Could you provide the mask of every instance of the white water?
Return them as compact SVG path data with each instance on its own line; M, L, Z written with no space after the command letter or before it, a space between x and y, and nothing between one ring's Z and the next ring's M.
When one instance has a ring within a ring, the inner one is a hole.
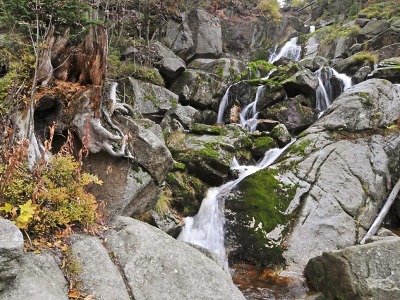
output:
M225 110L228 104L229 97L229 93L231 86L229 86L224 95L220 103L218 112L217 123L220 124L224 124L224 120Z
M280 53L276 54L276 47L274 52L269 59L269 62L272 63L278 60L282 57L286 57L292 60L293 61L297 61L300 59L301 51L301 46L297 45L298 37L294 37L287 42L286 43L279 52Z
M310 26L310 31L308 32L312 33L315 32L315 26L313 25Z
M319 81L319 85L316 91L316 109L320 111L320 117L324 111L332 104L333 100L333 93L331 84L331 80L333 76L340 80L341 89L340 93L341 93L351 87L352 85L351 77L347 76L346 74L340 73L333 69L329 67L328 72L322 72L323 68L318 69L315 73Z
M227 193L243 179L259 170L267 167L273 163L281 154L285 150L295 141L293 141L280 150L278 148L267 151L263 159L258 162L255 166L240 166L235 158L230 169L238 171L239 175L238 179L229 182L219 187L214 187L209 189L206 196L202 202L198 213L193 217L188 217L184 218L185 225L178 237L179 240L195 244L201 246L210 250L217 254L224 262L227 267L228 265L224 242L224 198Z
M265 88L265 86L259 86L256 93L255 100L249 104L241 111L240 116L240 124L247 130L251 133L252 133L256 130L257 124L257 119L258 115L257 108L257 103L262 92Z

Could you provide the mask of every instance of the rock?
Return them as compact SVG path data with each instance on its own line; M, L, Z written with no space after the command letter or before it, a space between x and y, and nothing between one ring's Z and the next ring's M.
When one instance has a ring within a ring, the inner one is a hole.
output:
M388 59L387 59L380 62L377 67L368 77L369 78L376 78L385 79L390 81L393 83L400 83L400 57L396 57Z
M336 71L340 73L344 73L348 75L348 76L352 76L357 72L364 66L369 66L372 70L374 67L374 63L373 56L369 55L365 55L361 53L357 53L353 55L340 61L333 66Z
M20 272L20 265L19 261L23 254L23 238L22 234L18 228L10 221L2 218L0 218L0 299L1 297L1 291L11 284L12 282Z
M400 19L396 19L398 20L393 21L390 26L392 28L396 29L396 30L400 29Z
M61 270L56 263L52 255L46 253L36 254L30 253L24 255L21 259L21 267L15 280L7 289L0 293L0 298L10 300L20 300L22 296L24 300L41 300L45 299L54 300L68 300L68 285Z
M299 67L303 69L306 68L310 69L313 73L314 72L323 67L328 65L328 60L325 58L321 56L315 56L314 58L310 59L311 58L306 58L299 61L298 63Z
M156 202L157 197L160 191L158 186L153 180L150 174L137 164L132 164L126 159L113 157L105 153L101 152L96 154L90 154L84 161L84 169L89 172L98 175L99 179L104 183L95 187L90 187L89 191L94 194L96 198L105 202L105 208L107 215L111 218L115 216L122 215L128 216L135 215L145 212L153 208Z
M303 94L307 96L314 96L316 90L318 86L318 79L309 69L305 69L299 71L291 77L285 80L281 83L283 87L287 93L290 98L299 94Z
M229 268L221 259L217 254L205 248L195 244L190 243L186 243L203 254L209 258L213 261L218 265L220 266L220 268L224 270L227 275L231 276Z
M290 132L299 132L303 130L309 126L317 120L317 115L316 111L312 108L311 101L301 95L297 96L297 97L282 101L276 104L269 107L265 110L260 112L260 118L270 119L280 121L278 122L283 123Z
M348 52L351 47L354 43L354 39L353 39L349 37L339 37L336 42L336 45L335 50L333 56L333 58L344 58L348 57Z
M288 130L284 124L279 124L272 129L271 133L271 137L273 137L278 143L280 147L283 147L290 143L291 139L292 139L291 135Z
M221 83L218 76L198 70L187 69L172 85L170 90L178 95L182 104L188 104L198 109L213 109L214 111L218 111L219 102L222 97Z
M365 43L365 49L369 51L373 51L382 48L383 45L388 46L386 45L391 45L396 43L400 43L400 29L390 28L380 34L371 39L366 42Z
M323 292L328 299L357 299L361 300L374 299L396 299L400 297L400 263L397 258L400 254L400 239L396 237L391 237L383 240L364 245L355 246L336 251L325 252L320 256L313 258L309 261L305 270L306 275L312 283L319 291Z
M388 21L384 20L374 20L376 21L371 21L366 24L363 28L361 28L357 37L357 43L361 43L378 35L384 31L389 28L390 24Z
M106 235L108 247L117 257L135 299L139 300L148 299L245 299L233 283L229 275L224 272L215 262L188 245L172 238L160 230L142 222L127 218L119 217L115 225L115 229L109 231Z
M192 126L192 130L190 134L176 133L172 133L168 139L167 144L177 161L185 164L189 172L203 181L213 186L221 185L227 179L233 157L237 154L243 155L251 149L251 142L246 131L243 128L236 125L230 125L223 127L210 126L197 124Z
M217 59L196 59L191 62L187 67L194 69L199 69L219 76L221 81L226 85L229 85L237 81L241 78L241 76L246 70L246 65L241 61L237 59L229 58L221 58Z
M127 103L132 105L131 106L135 109L148 118L157 120L157 117L164 114L168 110L177 106L179 99L177 95L171 92L165 88L153 84L140 81L133 78L129 77L128 87L124 91L127 97Z
M358 18L354 20L355 25L357 25L362 28L368 23L372 20L365 18Z
M277 148L277 142L271 137L267 136L257 137L254 143L253 147L251 151L252 155L257 159L258 159L264 156L266 152L267 151L273 148Z
M151 220L148 223L160 229L169 235L175 238L177 238L181 230L183 225L184 225L181 217L178 213L170 209L169 208L166 212L160 213L157 212L153 210L150 211Z
M202 121L202 116L200 112L196 109L190 106L184 106L178 105L177 109L170 110L167 114L171 116L177 120L182 124L185 129L189 129L193 123L201 123Z
M152 133L162 142L164 142L163 128L160 125L149 119L143 118L134 118L135 122L136 123L140 126L148 130Z
M186 53L194 47L193 33L189 27L186 13L182 13L182 20L179 22L173 19L169 19L164 28L165 32L165 36L162 40L164 44L180 57L186 60Z
M366 80L368 75L372 72L372 70L370 66L363 66L354 74L352 78L352 82L355 84L357 84L361 82Z
M79 265L80 270L77 276L79 281L82 285L83 291L90 295L94 295L97 300L129 300L130 298L125 286L124 281L118 269L111 260L109 254L104 247L101 241L97 237L91 236L74 234L71 239L71 245L72 255Z
M394 43L389 45L388 45L372 52L372 54L376 54L380 61L381 60L388 59L394 57L400 57L400 43Z
M163 140L162 141L149 130L141 126L134 121L128 118L121 116L117 116L117 122L121 125L120 127L125 129L132 134L134 138L131 142L135 161L147 171L158 185L162 184L172 164L172 158L171 154L165 145ZM152 156L148 156L150 152Z
M186 63L182 59L177 56L169 49L159 42L155 42L154 44L157 50L158 55L161 57L159 70L162 75L169 81L170 81L178 77L186 68Z
M400 113L400 91L387 80L372 79L361 83L347 90L335 100L322 117L300 135L275 164L246 178L238 187L237 199L225 203L238 223L226 222L229 231L240 243L233 242L234 251L230 257L266 264L285 264L290 271L302 272L309 258L319 255L324 251L338 249L358 243L365 234L364 228L369 228L380 210L393 185L392 174L397 171L398 161L400 161L400 138L397 131L381 131L380 129L395 123Z

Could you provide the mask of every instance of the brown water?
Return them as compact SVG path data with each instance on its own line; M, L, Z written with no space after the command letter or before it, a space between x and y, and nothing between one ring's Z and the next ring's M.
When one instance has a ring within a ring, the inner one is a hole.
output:
M231 266L233 272L232 276L234 282L242 292L247 300L293 300L306 299L315 293L307 288L305 284L304 279L300 276L286 277L280 276L271 270L258 268L257 266L245 264L236 264Z

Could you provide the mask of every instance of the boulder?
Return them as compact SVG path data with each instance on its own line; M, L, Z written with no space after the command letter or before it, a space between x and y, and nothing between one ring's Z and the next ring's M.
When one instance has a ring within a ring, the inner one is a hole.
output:
M163 87L149 83L137 80L129 76L129 80L126 84L127 86L124 90L124 94L126 94L126 102L139 111L143 115L151 119L157 120L157 117L164 114L168 110L172 108L177 106L179 100L178 95L175 94Z
M384 20L375 20L369 22L363 27L361 28L357 37L357 43L361 43L374 37L378 35L384 31L389 28L390 24L388 21Z
M266 152L267 151L273 148L277 148L277 143L274 139L274 138L267 136L260 136L262 137L257 137L254 142L253 147L251 150L252 155L257 159L258 159L264 156Z
M22 234L18 228L10 221L2 218L0 218L0 299L1 297L1 293L6 287L10 285L19 273L20 271L20 260L23 254L23 243L24 243Z
M354 24L357 25L362 28L368 23L372 20L365 18L358 18L354 20Z
M36 254L28 253L21 258L21 266L17 276L13 283L8 286L6 290L0 292L0 298L10 300L19 300L22 296L24 300L41 300L45 299L54 300L68 300L68 284L61 269L58 266L53 256L47 253Z
M394 43L389 45L388 45L381 48L372 52L372 54L378 55L377 56L380 61L381 60L388 59L394 57L400 57L400 43Z
M72 257L76 260L80 267L80 270L77 276L79 281L82 285L83 291L90 295L94 295L96 300L129 300L130 298L123 279L116 265L111 260L109 254L100 240L96 236L80 235L76 234L71 237L71 251Z
M397 258L400 254L400 238L396 237L388 237L381 240L367 244L349 247L340 250L325 252L320 256L310 259L305 269L305 274L312 284L329 299L358 300L381 299L398 299L400 296L400 263Z
M315 110L311 107L312 105L311 101L305 97L300 95L293 98L287 99L269 107L267 109L260 112L260 118L264 118L269 119L276 120L285 125L287 129L291 132L299 132L303 130L309 126L317 120L317 114Z
M219 102L222 97L223 91L219 76L198 70L188 69L172 84L171 91L179 96L181 104L188 104L198 109L213 109L214 111L218 111Z
M202 70L219 76L221 81L227 86L237 81L241 78L241 76L246 70L246 65L241 61L237 59L229 58L220 58L218 59L196 59L191 62L188 66L189 68Z
M165 35L166 36L162 38L162 42L170 49L182 59L186 59L186 53L190 51L194 47L194 43L193 34L188 24L187 15L188 14L182 13L182 20L178 21L172 18L168 20L164 27Z
M315 58L305 58L301 60L298 62L298 66L302 69L306 68L312 70L310 71L314 72L323 67L328 65L328 59L324 58L326 57L318 56L313 57Z
M169 81L170 81L178 77L186 68L186 63L182 59L177 56L169 49L159 42L155 42L154 44L157 50L157 52L161 59L159 63L160 65L159 69L161 74Z
M172 238L160 230L142 222L128 218L119 217L112 230L108 231L106 235L107 245L117 258L124 274L128 285L132 291L134 298L138 300L147 299L229 299L245 299L233 283L229 275L225 273L221 267L208 257L186 244Z
M177 107L167 112L166 116L170 116L180 122L185 129L189 129L193 123L201 123L202 121L202 116L200 112L196 109L190 106L184 106L178 105Z
M388 28L388 29L373 38L372 39L365 42L365 46L367 50L371 51L379 49L383 46L391 45L396 43L400 43L400 29L394 28Z
M400 83L400 57L392 57L394 58L387 59L380 62L377 67L368 77L369 78L376 78L385 79L390 81L393 83Z
M373 79L361 83L347 90L333 102L321 118L299 136L275 164L246 178L239 184L234 201L226 201L228 212L232 212L238 223L226 222L229 235L233 233L234 249L231 257L268 265L273 264L286 264L288 270L301 272L309 259L314 256L321 255L323 251L339 249L359 242L376 217L393 185L391 174L398 172L397 167L400 160L400 138L397 131L380 131L397 121L400 110L400 93L394 85L385 80Z
M192 126L192 131L188 134L178 132L171 134L167 141L167 145L173 154L174 159L185 164L189 172L203 181L213 186L221 185L227 179L233 157L237 154L245 155L251 148L251 142L246 131L241 127L233 124L222 127L210 126L197 124Z
M97 199L105 202L105 210L107 215L111 218L120 215L130 216L139 214L147 211L153 208L156 202L157 197L160 191L158 186L154 181L149 173L143 168L137 164L131 163L126 159L113 157L103 152L91 154L84 160L84 169L92 174L96 174L104 184L91 187L88 190L95 195Z
M291 77L285 80L281 83L283 87L287 93L289 97L292 97L301 94L308 96L314 96L319 83L318 82L318 78L308 69L304 69L299 71Z
M368 76L372 71L371 67L369 66L362 66L352 77L352 82L355 84L357 84L361 82L366 80Z
M372 61L370 56L366 57L368 56L358 53L357 53L353 55L340 61L333 66L336 71L340 73L344 73L350 76L352 76L357 72L363 67L368 65L372 70L374 67L374 61Z
M290 133L284 124L279 124L272 129L271 133L271 137L273 137L278 143L280 147L283 147L290 143L290 142L292 138Z

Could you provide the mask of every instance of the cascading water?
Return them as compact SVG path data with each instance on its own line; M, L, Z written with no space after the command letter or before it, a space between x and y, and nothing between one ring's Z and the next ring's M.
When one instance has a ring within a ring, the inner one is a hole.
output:
M298 37L294 37L287 42L286 43L279 52L277 55L275 50L274 52L269 59L269 62L272 63L278 60L282 57L286 57L294 61L298 61L300 59L301 51L301 46L297 45Z
M309 32L311 33L315 32L315 27L316 26L312 25L308 28L310 29Z
M224 207L225 195L243 179L259 170L267 167L273 163L281 154L285 150L295 141L293 141L280 150L278 148L267 151L263 159L258 162L255 166L240 166L235 158L230 169L235 170L239 173L238 179L229 182L219 187L214 187L209 189L206 196L202 202L198 213L193 217L188 217L184 218L185 225L178 237L179 240L195 244L201 246L210 250L217 254L224 262L227 267L228 265L224 244Z
M333 89L331 83L331 79L334 77L340 81L340 89L339 94L351 87L352 85L351 77L347 76L348 75L342 73L338 73L337 71L330 67L325 67L327 68L322 67L315 72L315 74L318 78L319 83L318 87L316 91L316 109L320 111L320 115L331 105L334 99L333 93Z
M225 110L228 104L229 98L229 93L231 86L229 86L224 95L220 103L218 112L217 121L218 124L224 124L224 116Z
M255 130L257 126L257 119L258 115L257 108L257 103L261 94L265 88L265 86L259 86L256 93L255 100L248 105L241 111L240 116L240 124L247 130L252 134Z

